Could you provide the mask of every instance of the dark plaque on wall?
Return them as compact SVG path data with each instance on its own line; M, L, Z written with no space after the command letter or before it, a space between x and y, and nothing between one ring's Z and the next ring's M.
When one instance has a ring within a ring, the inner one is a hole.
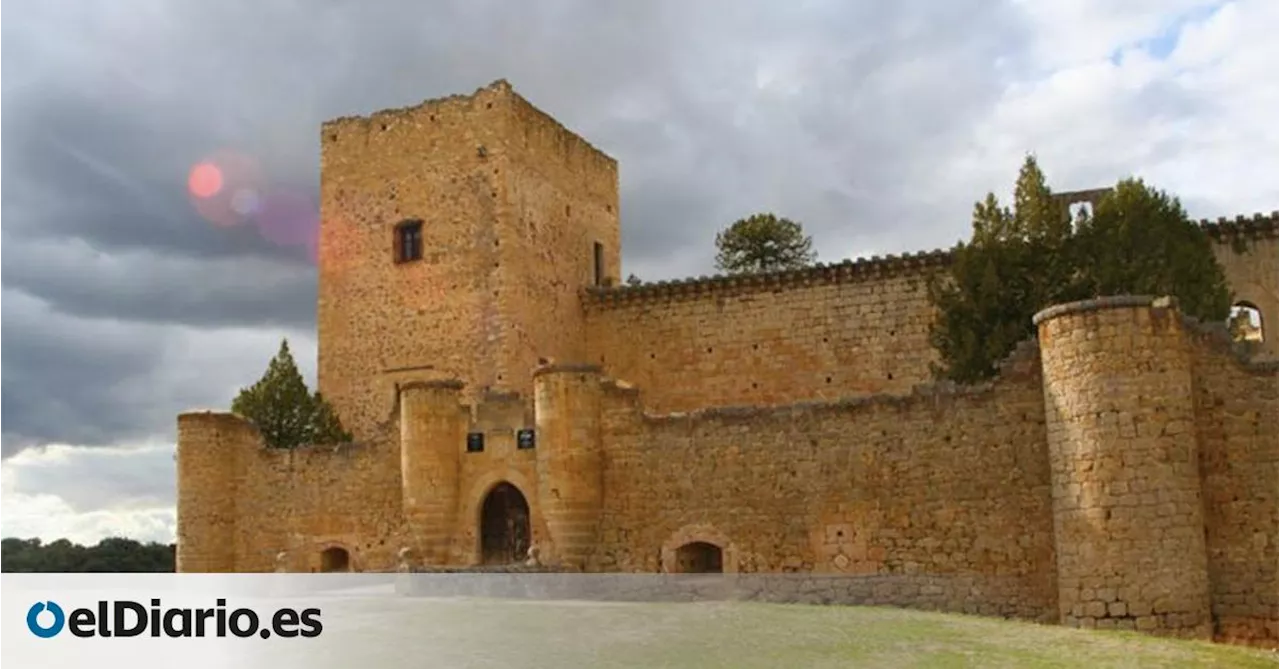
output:
M521 450L533 449L535 446L535 430L531 429L521 429L517 431L517 448Z
M472 432L467 435L467 452L472 453L482 452L484 449L484 434L481 432Z

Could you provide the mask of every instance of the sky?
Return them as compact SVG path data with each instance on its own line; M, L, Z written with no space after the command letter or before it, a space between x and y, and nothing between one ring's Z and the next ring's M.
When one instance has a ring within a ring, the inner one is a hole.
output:
M110 535L171 542L173 531L175 415L188 409L228 407L237 390L258 378L286 336L309 382L314 383L316 273L308 248L317 224L320 122L474 90L498 78L619 161L624 273L655 280L712 273L715 232L740 217L766 210L798 220L812 236L822 261L948 247L968 234L973 203L990 191L1007 198L1024 155L1034 152L1056 191L1095 188L1135 175L1180 197L1193 218L1231 216L1280 209L1280 52L1280 8L1274 0L1195 3L1191 0L815 1L614 2L597 0L502 3L491 0L223 0L219 2L16 0L7 3L0 41L3 135L0 288L8 383L3 385L0 535L93 542ZM248 215L237 221L196 206L188 191L192 167L210 159L237 166L226 177L256 196L239 203Z

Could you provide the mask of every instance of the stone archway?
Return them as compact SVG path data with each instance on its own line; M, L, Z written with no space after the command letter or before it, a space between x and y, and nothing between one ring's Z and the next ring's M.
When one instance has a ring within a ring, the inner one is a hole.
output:
M320 557L320 571L328 573L333 572L351 572L351 557L349 552L344 548L340 546L332 546L322 551Z
M739 573L739 551L726 535L707 523L684 526L672 534L662 546L660 552L660 570L665 573Z
M523 493L511 483L504 481L494 486L485 497L479 511L480 562L487 565L508 564L522 562L526 557L532 540L530 507Z
M1227 325L1233 339L1237 341L1262 344L1266 338L1265 325L1261 309L1253 303L1248 301L1240 301L1232 306Z
M675 573L723 573L723 550L718 546L704 541L695 541L683 545L676 549L675 562Z

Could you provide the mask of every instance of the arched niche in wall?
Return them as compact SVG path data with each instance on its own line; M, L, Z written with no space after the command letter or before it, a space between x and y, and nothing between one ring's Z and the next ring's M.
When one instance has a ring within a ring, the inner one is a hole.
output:
M1266 326L1261 309L1251 301L1241 300L1232 307L1227 322L1228 329L1233 339L1237 341L1258 344L1264 343L1267 338Z
M356 571L351 553L346 547L339 545L329 545L320 552L319 559L319 571L323 573L350 572Z
M665 573L738 573L739 552L737 548L723 532L708 524L694 524L685 526L673 533L661 547L661 571Z

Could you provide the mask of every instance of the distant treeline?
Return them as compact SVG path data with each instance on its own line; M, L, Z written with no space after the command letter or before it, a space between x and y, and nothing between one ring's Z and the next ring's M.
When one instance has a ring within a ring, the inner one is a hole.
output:
M0 543L0 572L106 573L175 572L175 544L144 543L130 539L120 538L107 538L92 546L84 546L62 539L45 544L39 539L4 538Z

